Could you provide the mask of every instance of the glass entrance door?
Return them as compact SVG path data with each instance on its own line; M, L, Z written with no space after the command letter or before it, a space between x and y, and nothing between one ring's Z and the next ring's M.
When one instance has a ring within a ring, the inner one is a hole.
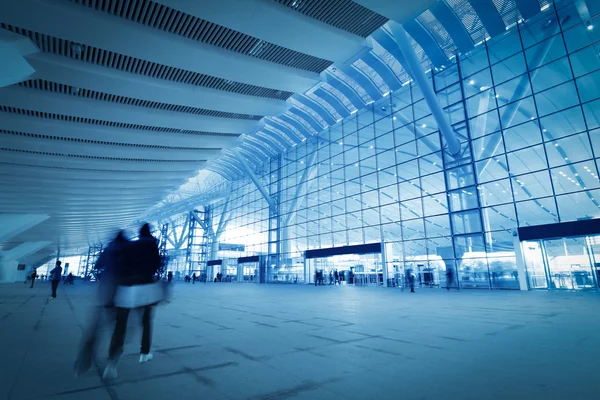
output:
M328 257L307 259L305 270L305 282L313 284L348 284L365 286L369 285L378 286L383 285L383 267L381 261L381 253L375 254L353 254L337 255ZM338 280L334 280L337 272Z
M588 237L584 236L521 242L531 289L547 289L586 290L598 288L598 278L600 274L600 238L593 236Z
M600 287L600 234L595 236L589 236L586 238L587 240L588 247L590 251L590 257L592 265L592 270L593 278L595 278L595 282L596 288Z
M540 241L524 241L522 244L522 249L525 260L528 273L529 283L529 287L532 289L548 289L548 274L546 269L546 265L542 248Z
M578 237L576 238L565 238L549 240L544 240L544 247L546 251L546 259L548 266L551 288L556 289L589 289L594 287L591 271L590 259L587 247L587 242L585 237Z

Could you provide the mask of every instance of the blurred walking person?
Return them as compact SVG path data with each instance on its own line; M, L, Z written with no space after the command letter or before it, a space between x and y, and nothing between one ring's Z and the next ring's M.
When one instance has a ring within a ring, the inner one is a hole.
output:
M116 281L116 270L123 268L126 258L128 247L131 243L125 236L123 231L119 231L113 240L100 255L94 267L98 273L99 281L96 302L89 315L89 321L83 337L77 359L74 366L75 374L80 375L88 371L92 365L96 351L97 338L102 322L103 318L108 311L114 310L114 296L117 288ZM114 313L111 318L114 319Z
M446 271L447 289L449 292L451 288L454 284L454 272L453 268L447 268ZM458 291L458 287L457 285L457 289Z
M56 298L56 292L59 284L61 280L62 272L61 261L57 260L55 268L50 271L51 281L52 292L50 298Z
M151 343L153 306L164 299L165 295L162 281L156 279L161 263L157 241L151 234L150 225L144 224L140 230L139 240L131 243L128 247L126 261L116 269L116 280L118 287L115 295L116 317L116 322L109 350L109 360L103 375L105 379L117 378L117 366L118 360L123 351L128 318L132 309L139 310L142 314L142 337L139 362L143 363L151 360L153 356L150 352Z

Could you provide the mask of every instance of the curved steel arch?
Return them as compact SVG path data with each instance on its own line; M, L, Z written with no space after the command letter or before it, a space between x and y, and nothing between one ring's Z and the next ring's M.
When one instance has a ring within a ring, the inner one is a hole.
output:
M350 115L350 111L346 107L339 99L330 92L326 90L322 87L321 87L316 90L313 93L324 101L328 103L331 107L335 109L338 114L343 118L344 118Z
M305 95L296 95L292 98L312 110L317 114L329 125L333 124L337 122L333 115L324 107L320 104L311 99Z

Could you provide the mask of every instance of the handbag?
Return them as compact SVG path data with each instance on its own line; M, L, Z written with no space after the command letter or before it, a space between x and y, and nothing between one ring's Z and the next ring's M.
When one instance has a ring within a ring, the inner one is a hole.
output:
M114 306L122 308L138 308L144 306L156 304L164 300L165 298L165 291L163 281L158 281L152 283L127 286L120 285L117 287L114 299Z

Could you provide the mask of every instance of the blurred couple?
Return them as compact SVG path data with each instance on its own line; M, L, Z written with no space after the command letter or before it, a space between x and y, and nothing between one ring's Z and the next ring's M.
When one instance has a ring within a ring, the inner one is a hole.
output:
M90 315L91 319L83 338L82 344L74 368L77 376L90 369L94 360L97 337L105 312L109 311L110 319L115 324L109 350L108 362L103 374L104 379L117 379L117 364L123 351L128 320L131 310L136 310L141 313L142 327L142 336L139 362L144 363L152 359L151 347L153 307L166 298L165 286L158 276L161 264L157 239L152 236L150 226L146 223L140 229L138 241L129 241L121 230L100 256L95 267L98 273L98 302Z

